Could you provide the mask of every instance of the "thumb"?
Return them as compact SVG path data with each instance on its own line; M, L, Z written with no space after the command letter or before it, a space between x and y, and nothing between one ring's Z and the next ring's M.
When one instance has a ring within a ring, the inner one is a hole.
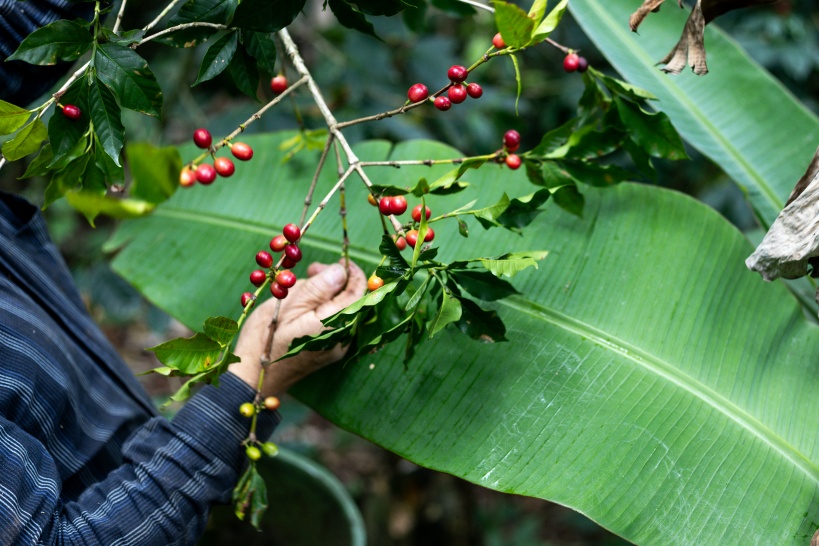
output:
M292 290L290 300L293 304L291 311L300 310L298 311L314 310L337 295L344 287L347 280L347 272L341 264L336 263L328 266L312 276L297 283Z

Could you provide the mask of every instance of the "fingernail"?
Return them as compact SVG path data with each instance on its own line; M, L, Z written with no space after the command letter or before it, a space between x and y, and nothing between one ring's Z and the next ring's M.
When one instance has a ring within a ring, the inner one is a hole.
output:
M322 276L325 278L326 282L336 286L341 286L346 280L346 272L343 266L339 264L334 264L322 271Z

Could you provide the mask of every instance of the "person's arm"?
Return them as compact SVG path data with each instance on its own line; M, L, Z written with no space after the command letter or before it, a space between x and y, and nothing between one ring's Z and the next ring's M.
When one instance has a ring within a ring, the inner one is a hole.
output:
M39 28L60 19L92 18L94 3L84 2L70 2L66 0L0 0L0 83L0 99L21 106L25 106L35 100L48 90L67 72L72 64L62 62L52 66L36 66L20 61L4 62L28 35Z

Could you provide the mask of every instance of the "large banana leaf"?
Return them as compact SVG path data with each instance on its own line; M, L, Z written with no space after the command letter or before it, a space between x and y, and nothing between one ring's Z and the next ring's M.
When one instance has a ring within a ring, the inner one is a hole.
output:
M522 295L498 302L496 307L506 324L509 342L483 345L448 328L422 345L406 369L401 362L402 340L352 365L330 367L299 386L296 394L334 422L424 466L445 471L493 489L553 500L582 512L623 537L640 544L716 545L721 544L804 545L819 523L819 420L815 402L819 384L819 328L807 322L794 298L780 283L766 284L743 266L751 247L744 237L715 212L688 197L658 188L625 184L607 189L587 188L583 219L550 205L521 236L502 231L485 232L473 221L469 239L459 237L456 225L436 225L436 242L445 258L497 255L510 250L550 249L540 268L520 273L514 280ZM286 135L267 135L252 141L258 155L232 179L178 192L149 218L124 223L111 246L123 245L113 267L163 308L194 327L210 314L236 316L254 256L284 224L297 218L317 155L304 152L285 165L277 146ZM370 270L377 264L379 221L361 186L350 181L346 196L354 259ZM476 186L483 205L493 203L504 190L513 196L529 191L521 173L486 165L464 177ZM302 242L307 259L335 260L341 235L334 199ZM431 142L408 142L391 149L386 142L370 142L357 147L361 159L456 157L455 151ZM411 185L421 176L436 177L440 167L372 170L377 182ZM436 215L470 199L466 194L428 199ZM331 180L321 179L319 196L328 189Z
M568 5L576 20L620 74L632 83L649 90L659 98L658 108L670 116L675 126L687 142L715 162L747 192L751 204L764 225L769 227L784 205L786 198L812 158L819 141L819 119L802 105L774 78L750 58L730 37L712 25L706 26L705 41L710 72L705 76L697 76L688 71L678 76L666 75L655 65L677 43L690 10L678 9L675 2L666 2L658 13L650 14L640 27L639 35L630 31L628 24L629 16L640 4L640 0L572 0Z

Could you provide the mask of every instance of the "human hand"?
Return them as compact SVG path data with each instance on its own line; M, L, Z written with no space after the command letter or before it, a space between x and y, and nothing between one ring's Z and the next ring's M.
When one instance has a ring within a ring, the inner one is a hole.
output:
M316 334L325 329L321 321L351 304L362 296L366 289L366 279L362 269L349 261L349 272L341 263L331 264L312 263L307 269L308 279L299 280L289 291L288 297L282 301L269 360L274 361L286 353L292 340L303 336ZM240 334L235 352L242 361L232 365L229 370L256 389L272 320L279 300L270 299L257 307L247 319ZM332 362L339 361L347 350L339 345L327 351L303 352L290 358L270 364L266 370L262 394L266 396L283 393L302 378Z

